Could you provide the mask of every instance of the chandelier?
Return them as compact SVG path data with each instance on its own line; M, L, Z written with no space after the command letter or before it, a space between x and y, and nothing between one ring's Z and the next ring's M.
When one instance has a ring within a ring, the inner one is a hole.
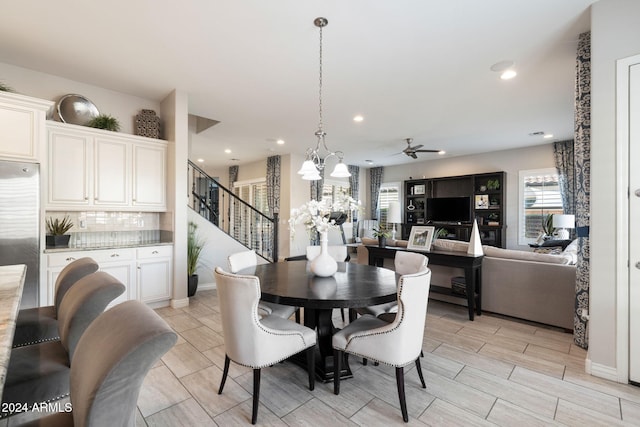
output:
M327 18L319 17L314 20L314 25L319 27L319 38L320 42L319 57L319 117L318 128L315 133L317 140L315 148L307 148L305 161L298 172L304 180L321 180L320 172L325 168L327 159L334 157L337 158L338 162L330 176L338 178L345 178L351 176L346 165L343 162L343 152L339 151L330 151L327 147L325 139L326 134L323 129L322 98L322 68L323 64L322 49L322 33L323 29L328 23Z

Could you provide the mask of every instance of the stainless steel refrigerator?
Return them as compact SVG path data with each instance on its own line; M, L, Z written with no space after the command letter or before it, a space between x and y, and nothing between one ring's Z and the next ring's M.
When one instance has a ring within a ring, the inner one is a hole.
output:
M40 183L39 164L8 161L0 161L0 265L27 264L27 270L22 299L21 308L35 307L39 305L40 226Z

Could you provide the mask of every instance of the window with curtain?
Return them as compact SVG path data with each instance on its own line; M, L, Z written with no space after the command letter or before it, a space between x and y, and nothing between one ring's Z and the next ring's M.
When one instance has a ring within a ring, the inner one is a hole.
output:
M400 196L401 182L393 182L391 183L382 183L379 190L378 195L378 202L376 210L377 212L377 219L379 220L379 224L387 224L387 217L389 202L394 201L400 201Z
M525 245L534 242L542 231L542 226L543 222L549 214L563 214L563 205L559 182L559 177L556 168L544 168L546 169L528 170L519 171L519 235L518 244Z
M256 215L249 209L242 205L232 204L232 213L231 217L233 222L233 236L248 247L254 248L257 250L261 249L262 241L262 235L261 223L257 221ZM267 198L267 186L265 178L256 181L238 182L234 182L234 192L239 198L263 213L268 216L270 215Z

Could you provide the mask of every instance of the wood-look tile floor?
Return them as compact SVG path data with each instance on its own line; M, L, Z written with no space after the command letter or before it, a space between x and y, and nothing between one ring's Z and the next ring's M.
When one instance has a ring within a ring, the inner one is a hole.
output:
M558 425L585 426L640 425L640 388L596 378L584 373L585 351L573 345L571 334L543 326L485 314L469 322L465 307L430 300L424 337L422 367L428 388L422 390L413 364L405 373L407 402L411 425L450 426L537 426ZM156 310L179 334L178 343L150 371L144 382L138 402L137 426L214 426L249 425L251 416L252 370L232 364L223 395L217 395L224 359L224 345L216 290L205 290L192 297L189 307L179 309L165 308ZM355 377L341 382L341 394L335 397L331 384L317 383L314 391L309 391L306 374L299 366L284 362L263 370L258 424L286 426L377 426L404 425L399 408L394 369L387 366L362 365L358 359L350 358ZM334 310L334 324L341 326L339 311Z

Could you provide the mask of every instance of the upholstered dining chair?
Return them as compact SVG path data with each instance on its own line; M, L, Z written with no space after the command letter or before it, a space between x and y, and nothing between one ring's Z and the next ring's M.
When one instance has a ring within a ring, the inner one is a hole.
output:
M252 425L257 422L259 401L261 368L270 366L298 353L306 350L309 389L313 391L315 383L315 367L314 356L316 340L316 331L287 319L272 315L261 318L258 315L258 305L261 291L258 277L254 276L229 273L217 266L215 273L222 322L225 351L225 362L218 394L223 392L231 361L253 369L253 396Z
M76 283L80 279L99 270L99 265L91 258L85 257L73 261L63 268L58 277L55 283L54 298L54 305L20 310L17 317L13 343L13 348L46 341L59 339L58 328L58 318L57 313L63 298L70 287Z
M259 314L262 316L275 315L287 319L291 317L291 315L295 313L296 322L300 323L300 318L299 309L296 307L278 304L260 300L258 306ZM236 273L243 269L256 266L258 261L257 258L257 254L252 250L248 250L239 252L229 255L227 259L230 273Z
M134 426L138 398L142 383L149 370L177 341L177 335L160 316L140 301L126 301L111 308L98 316L87 329L78 343L75 355L71 363L70 376L70 398L72 406L72 412L60 412L23 425L27 427L82 427L105 426Z
M404 367L414 362L423 388L426 388L420 364L420 356L424 332L431 275L431 271L427 267L423 267L418 273L402 275L398 282L398 311L392 323L388 323L371 315L364 315L350 323L343 329L335 334L332 339L332 345L334 349L334 394L338 395L340 391L340 370L345 353L354 355L390 365L395 367L397 387L401 410L404 422L408 422L408 414L406 404L404 381Z
M60 340L48 341L38 344L25 346L12 349L7 372L2 399L3 403L31 404L56 400L66 396L69 392L69 369L79 340L87 328L104 310L107 305L124 292L125 286L117 279L105 272L99 271L84 277L68 290L61 303L58 315L58 325ZM2 416L8 415L2 412Z

